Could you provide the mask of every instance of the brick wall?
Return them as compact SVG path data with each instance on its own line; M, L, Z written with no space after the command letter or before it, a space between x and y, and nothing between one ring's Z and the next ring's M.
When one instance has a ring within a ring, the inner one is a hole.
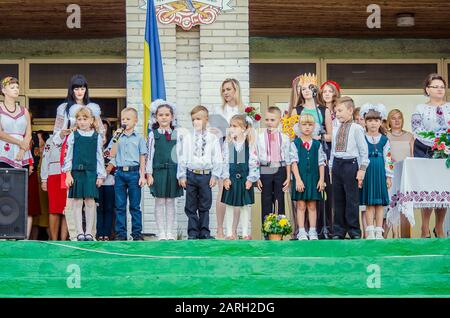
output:
M184 127L191 128L189 112L196 104L203 104L211 110L216 106L222 104L219 91L221 82L226 78L234 77L240 81L244 103L249 103L249 45L248 22L248 0L237 0L230 2L235 9L220 15L214 24L198 26L189 31L185 31L174 25L159 25L159 31L167 96L168 100L177 104L178 124ZM143 43L145 28L145 10L139 8L142 3L138 0L127 0L127 99L128 105L136 108L140 115L144 113L141 99L143 52ZM142 201L144 228L144 233L155 233L154 201L147 188L144 188ZM186 235L187 218L184 213L184 198L177 199L177 221L184 236ZM210 226L214 235L216 226L215 211L215 204L216 188L213 192L213 204L210 217ZM141 116L138 126L140 132L143 128L143 122Z

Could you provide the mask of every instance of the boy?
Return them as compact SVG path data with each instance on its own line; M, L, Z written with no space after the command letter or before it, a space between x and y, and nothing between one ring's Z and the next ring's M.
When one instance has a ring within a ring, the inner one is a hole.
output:
M114 192L115 190L116 222L115 229L116 235L115 240L127 240L127 224L126 220L127 194L130 204L130 212L132 219L132 231L131 235L134 240L143 240L142 231L142 213L140 208L141 196L141 188L146 185L145 172L145 160L147 152L147 147L144 138L134 130L138 120L138 112L133 108L127 107L121 111L121 125L126 128L117 131L114 140L118 141L112 145L111 155L112 159L109 164L107 169L111 170L113 166L116 166Z
M298 161L296 148L287 135L281 133L278 129L281 119L281 110L277 107L269 107L265 115L265 121L267 128L258 134L256 143L261 167L260 174L260 179L257 183L258 189L262 192L261 196L262 216L262 224L267 215L273 212L280 214L285 214L284 192L289 190L290 181L291 165L292 161ZM278 211L275 211L275 202L277 202Z
M200 105L193 108L191 112L191 117L194 129L193 133L184 135L178 144L177 142L178 159L179 157L177 176L180 186L186 189L186 199L185 212L188 217L188 239L215 239L210 235L209 224L209 213L212 203L212 195L211 188L215 186L217 179L221 176L222 157L219 140L216 136L206 130L208 122L208 110L203 106Z
M333 130L332 148L330 162L330 172L331 170L334 204L335 212L333 226L334 239L344 239L348 232L351 239L361 239L361 233L359 219L359 192L358 188L362 187L365 171L369 163L368 154L368 147L366 142L364 129L358 124L353 121L353 114L355 107L353 100L349 97L345 96L337 100L335 109L336 113L336 117L341 124L338 129Z

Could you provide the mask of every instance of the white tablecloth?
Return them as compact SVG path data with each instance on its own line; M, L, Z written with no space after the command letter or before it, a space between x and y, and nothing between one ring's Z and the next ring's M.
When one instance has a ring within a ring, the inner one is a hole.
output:
M415 225L414 214L414 208L450 208L450 169L445 166L445 159L407 158L403 161L395 163L394 172L393 184L389 192L391 202L387 214L387 222L396 225L400 224L400 212L405 215L411 225Z

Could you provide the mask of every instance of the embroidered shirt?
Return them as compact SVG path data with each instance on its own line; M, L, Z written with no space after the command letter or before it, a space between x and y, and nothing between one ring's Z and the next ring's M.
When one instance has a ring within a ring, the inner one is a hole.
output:
M431 147L434 143L433 139L426 138L419 136L419 132L430 131L438 133L445 133L450 126L449 122L450 120L450 103L444 103L446 104L437 107L432 105L422 104L417 105L416 110L412 116L411 123L413 132L416 138L421 142L426 145Z

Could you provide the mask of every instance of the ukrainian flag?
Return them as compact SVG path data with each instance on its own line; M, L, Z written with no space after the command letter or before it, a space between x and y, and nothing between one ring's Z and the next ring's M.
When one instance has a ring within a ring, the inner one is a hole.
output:
M147 8L146 23L144 47L143 83L142 91L142 95L144 107L144 132L147 133L147 125L150 115L150 108L151 102L157 99L166 99L165 87L161 54L157 23L154 5L154 0L147 0Z

